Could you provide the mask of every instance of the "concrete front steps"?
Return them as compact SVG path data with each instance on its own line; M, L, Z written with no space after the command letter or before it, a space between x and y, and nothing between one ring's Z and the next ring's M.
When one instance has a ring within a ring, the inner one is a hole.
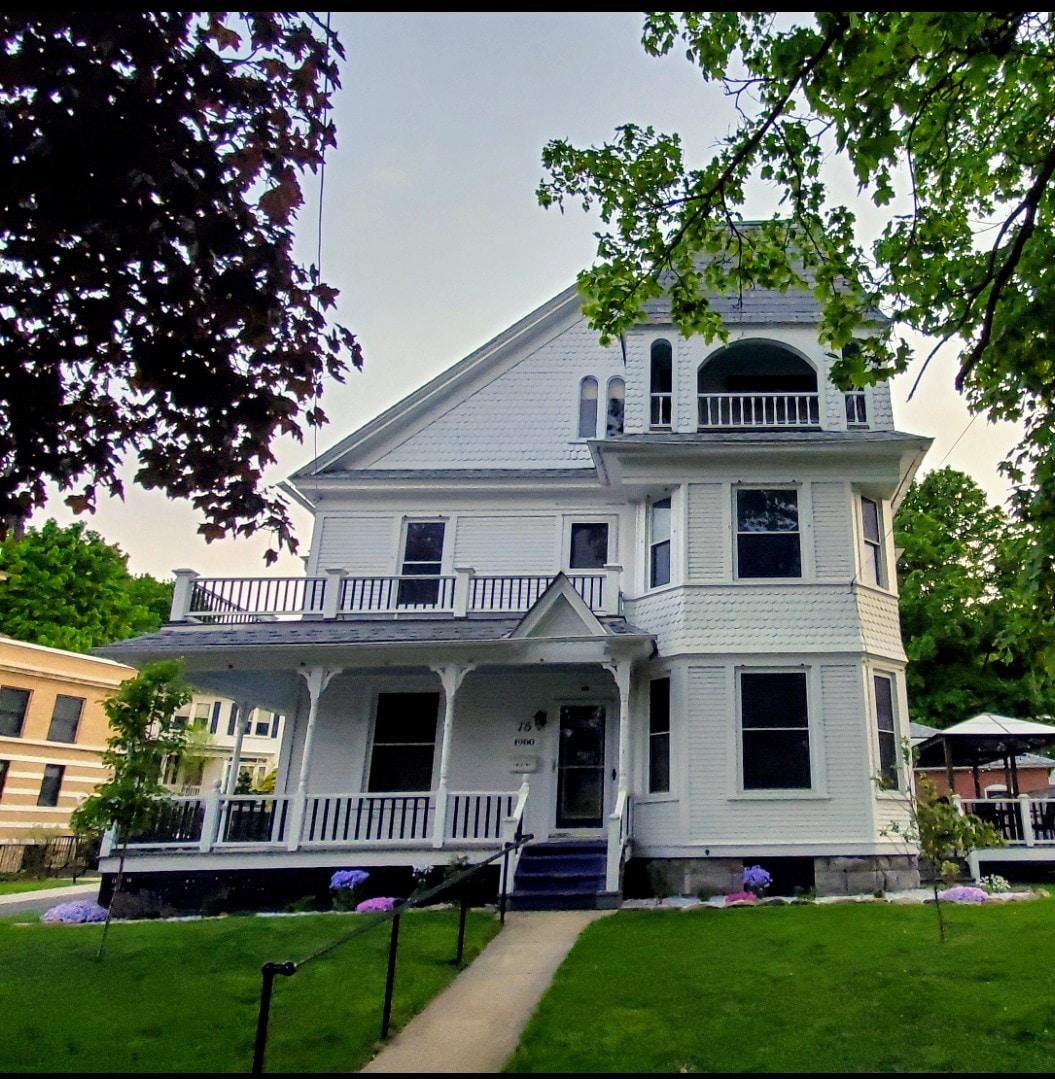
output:
M512 910L589 910L610 909L617 906L620 898L617 894L605 892L606 861L606 841L586 839L530 843L523 849L514 879L509 901Z

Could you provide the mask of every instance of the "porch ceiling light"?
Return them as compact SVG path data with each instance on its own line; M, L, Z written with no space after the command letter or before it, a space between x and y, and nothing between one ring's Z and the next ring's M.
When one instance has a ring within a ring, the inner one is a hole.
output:
M539 710L534 714L533 718L536 729L541 730L545 727L548 718L547 713L543 710Z

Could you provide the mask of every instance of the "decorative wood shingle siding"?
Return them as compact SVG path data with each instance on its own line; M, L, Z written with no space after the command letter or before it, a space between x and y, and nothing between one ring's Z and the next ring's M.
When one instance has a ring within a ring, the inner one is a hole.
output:
M558 564L559 554L558 519L554 516L509 516L460 515L456 523L454 565L474 568L478 574L515 575L552 574Z
M688 576L690 580L720 581L729 580L731 576L732 525L728 485L717 483L687 484L687 536Z
M583 320L559 336L540 345L532 353L463 400L456 401L443 414L371 464L375 468L482 468L564 467L591 463L588 447L578 436L579 391L582 378L593 375L599 385L598 428L603 436L608 378L625 376L619 344L603 349Z
M816 575L820 578L836 578L849 581L854 576L853 541L850 512L851 508L848 484L832 482L814 482L812 486L813 536Z
M898 604L896 596L861 587L856 595L862 632L864 649L869 653L901 662L906 660L901 637Z
M661 654L748 652L755 653L861 651L861 633L856 602L850 582L842 585L793 586L768 583L764 585L694 586L668 590L625 602L627 617L633 623L657 634Z
M317 526L314 544L317 553L316 564L320 573L327 568L344 568L347 572L361 576L381 576L399 572L397 567L400 519L394 516L365 516L336 515L324 517Z

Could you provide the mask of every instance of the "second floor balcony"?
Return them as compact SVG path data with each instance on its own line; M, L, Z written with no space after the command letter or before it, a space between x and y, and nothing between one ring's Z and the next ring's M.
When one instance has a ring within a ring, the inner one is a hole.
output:
M174 622L229 624L281 620L354 618L374 616L426 615L519 614L529 610L552 583L556 575L477 575L473 569L459 568L451 575L359 576L332 568L320 576L257 578L205 578L190 570L177 570L170 619ZM619 613L619 566L597 571L568 573L568 581L592 612L599 615Z

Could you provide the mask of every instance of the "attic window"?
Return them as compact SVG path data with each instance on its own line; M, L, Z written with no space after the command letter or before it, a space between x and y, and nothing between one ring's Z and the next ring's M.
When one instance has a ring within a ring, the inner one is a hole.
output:
M607 396L608 404L606 422L606 436L610 436L623 434L624 427L625 381L621 378L616 377L609 380Z
M672 347L667 340L657 340L651 345L650 360L650 388L651 396L650 425L654 428L670 428L672 424L672 400L673 392Z
M578 438L595 438L597 427L598 393L598 384L597 379L590 377L585 377L580 384L580 392L578 434Z

